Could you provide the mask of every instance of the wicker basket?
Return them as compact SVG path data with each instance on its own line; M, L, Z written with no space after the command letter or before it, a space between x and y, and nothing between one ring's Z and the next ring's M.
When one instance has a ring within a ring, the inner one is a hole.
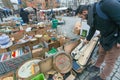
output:
M72 68L72 57L71 59L70 55L69 55L64 52L59 52L58 54L53 57L53 66L55 70L59 72L64 74L65 73L69 72Z

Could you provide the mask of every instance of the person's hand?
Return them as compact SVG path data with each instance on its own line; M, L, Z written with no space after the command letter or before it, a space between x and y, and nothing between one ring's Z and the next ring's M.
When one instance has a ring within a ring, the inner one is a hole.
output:
M89 43L89 41L85 39L83 42L84 45Z
M117 47L120 48L120 43L117 43Z

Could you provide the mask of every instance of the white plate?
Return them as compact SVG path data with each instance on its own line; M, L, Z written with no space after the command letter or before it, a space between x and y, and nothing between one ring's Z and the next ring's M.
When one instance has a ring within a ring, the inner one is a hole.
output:
M35 59L28 61L21 66L18 70L18 76L21 78L27 78L31 76L32 74L31 70L32 64L37 64L42 60L38 59Z

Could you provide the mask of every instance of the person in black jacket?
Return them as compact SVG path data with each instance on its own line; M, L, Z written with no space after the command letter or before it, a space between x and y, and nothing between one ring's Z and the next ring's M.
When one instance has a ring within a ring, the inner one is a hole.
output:
M3 14L1 10L0 12L0 17L2 23L3 21Z
M99 52L99 56L94 66L89 67L88 70L90 72L100 71L100 75L95 76L89 79L92 80L106 80L106 79L110 74L112 71L114 67L114 65L117 59L120 55L120 0L101 0L101 1L94 4L93 6L93 10L91 11L94 11L90 13L91 15L91 16L89 16L89 11L90 11L92 10L88 10L88 19L88 23L89 23L90 27L89 33L85 40L84 39L84 43L88 43L90 41L94 34L96 30L99 30L101 35L100 40ZM102 71L101 72L100 69L100 67L103 62L105 62L105 66L104 66ZM91 17L92 15L93 16L93 19L89 17ZM89 22L89 21L93 21L91 22Z
M20 16L22 19L24 23L29 23L29 13L22 8L20 10Z

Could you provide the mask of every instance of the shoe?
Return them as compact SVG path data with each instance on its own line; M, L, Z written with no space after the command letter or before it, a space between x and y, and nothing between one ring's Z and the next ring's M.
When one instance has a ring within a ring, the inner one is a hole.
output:
M99 68L95 66L90 66L92 67L88 67L87 70L89 72L100 72L100 68Z
M93 77L92 77L88 80L103 80L103 79L99 77L101 76L95 76Z

